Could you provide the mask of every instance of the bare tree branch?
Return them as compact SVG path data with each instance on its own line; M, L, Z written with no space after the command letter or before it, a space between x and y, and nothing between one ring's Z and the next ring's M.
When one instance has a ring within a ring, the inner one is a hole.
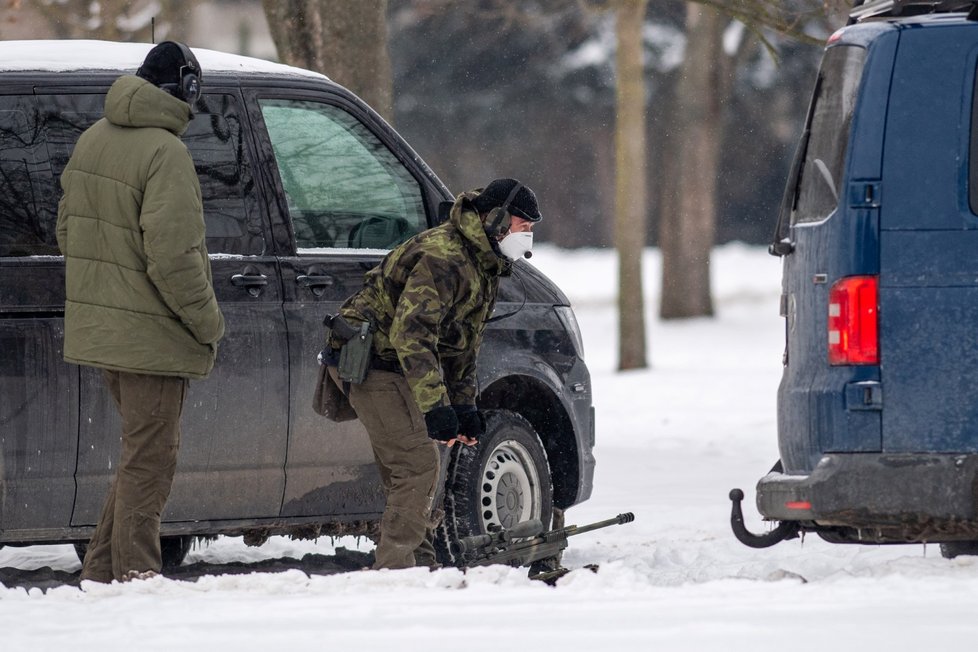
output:
M32 8L47 22L58 38L88 38L121 41L150 41L152 37L151 30L151 20L155 18L157 36L166 36L176 33L173 38L181 39L186 26L187 0L102 0L95 2L88 0L37 0ZM20 7L20 0L8 0L13 8Z

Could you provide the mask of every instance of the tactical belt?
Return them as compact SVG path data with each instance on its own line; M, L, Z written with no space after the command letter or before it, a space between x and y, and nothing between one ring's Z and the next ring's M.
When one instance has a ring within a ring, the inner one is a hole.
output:
M369 368L381 371L395 373L403 375L403 370L399 362L387 360L373 354L370 361ZM327 345L322 354L323 363L329 366L338 367L340 355L340 350L332 348L332 346Z

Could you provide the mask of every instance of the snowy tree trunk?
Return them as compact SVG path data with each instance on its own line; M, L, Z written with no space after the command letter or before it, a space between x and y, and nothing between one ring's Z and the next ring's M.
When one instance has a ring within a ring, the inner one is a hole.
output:
M618 301L619 323L619 370L647 367L641 257L646 240L646 170L645 97L642 34L647 0L620 0L617 6L616 26L617 38L616 73L616 122L615 143L616 155L615 178L615 241L619 259L619 282Z
M687 48L676 96L676 106L683 108L676 113L676 164L672 187L665 191L676 193L667 204L671 210L660 217L660 242L662 253L662 287L660 313L664 319L713 315L710 279L710 254L715 241L716 221L716 191L722 133L722 103L730 87L724 72L728 69L722 48L724 20L719 12L707 5L689 3L687 7Z
M388 121L392 121L392 74L388 49L387 0L359 0L353 3L346 0L262 0L267 19L281 62L321 72L360 96Z

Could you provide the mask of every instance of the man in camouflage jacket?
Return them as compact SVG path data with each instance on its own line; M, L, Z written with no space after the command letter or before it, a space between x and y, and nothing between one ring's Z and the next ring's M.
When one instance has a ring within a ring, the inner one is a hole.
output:
M354 327L368 321L375 329L373 339L374 361L364 383L350 385L349 400L369 435L387 497L374 568L432 567L436 564L432 540L432 504L439 472L438 444L476 444L486 425L476 407L476 361L487 319L492 313L500 276L510 275L512 261L530 250L532 225L541 219L534 192L513 179L498 179L484 189L459 194L445 223L420 233L390 252L379 265L367 273L364 288L345 302L339 314Z

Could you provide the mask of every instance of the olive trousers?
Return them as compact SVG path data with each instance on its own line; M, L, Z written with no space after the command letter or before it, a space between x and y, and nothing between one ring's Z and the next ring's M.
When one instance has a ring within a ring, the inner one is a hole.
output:
M436 562L432 539L433 528L437 525L431 517L440 463L438 445L428 437L425 421L402 374L371 369L364 383L349 385L349 401L367 430L386 496L386 505L380 527L380 537L376 550L375 569L393 569L421 566L434 567ZM343 387L333 366L328 370L339 385Z
M80 579L102 582L123 581L131 571L161 571L160 530L161 515L172 486L181 434L180 420L188 384L184 378L103 370L103 377L121 416L122 424L122 446L119 464L93 536L88 545Z

